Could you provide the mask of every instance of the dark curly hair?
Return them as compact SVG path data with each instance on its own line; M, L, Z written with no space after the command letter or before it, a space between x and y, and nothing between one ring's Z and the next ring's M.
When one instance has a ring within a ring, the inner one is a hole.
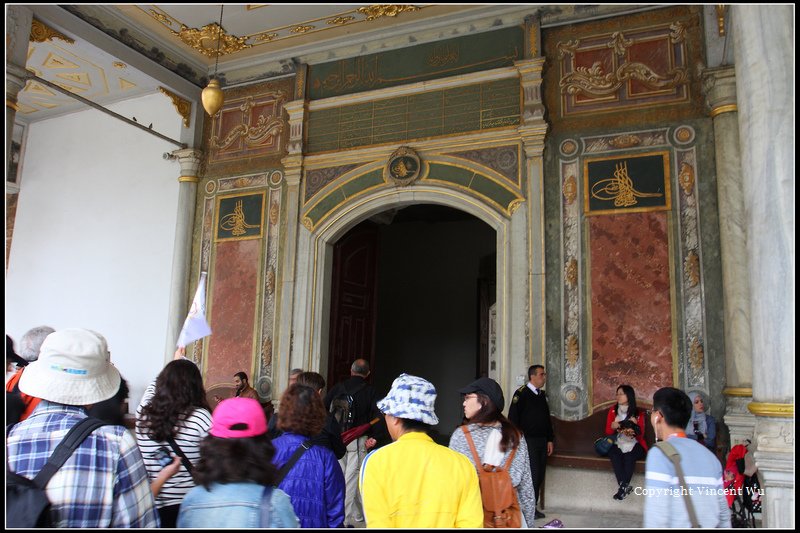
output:
M173 361L166 365L156 379L155 392L149 403L142 408L141 417L137 422L139 429L153 440L158 441L164 441L175 435L175 427L178 421L187 418L195 408L201 408L212 412L207 401L201 373L196 364L191 361L183 359Z
M220 438L209 435L200 442L200 459L193 471L193 479L197 485L203 485L207 490L214 483L254 482L260 485L272 486L277 474L277 468L271 463L275 450L270 439L265 433L258 436L247 438Z
M316 390L308 386L295 383L285 391L280 401L277 426L280 430L310 437L314 436L320 433L325 423L326 413L322 400Z
M470 423L489 425L499 421L501 425L502 436L500 444L500 448L502 452L516 448L520 442L520 432L511 421L507 419L486 394L476 392L475 394L481 407L474 416L467 421Z

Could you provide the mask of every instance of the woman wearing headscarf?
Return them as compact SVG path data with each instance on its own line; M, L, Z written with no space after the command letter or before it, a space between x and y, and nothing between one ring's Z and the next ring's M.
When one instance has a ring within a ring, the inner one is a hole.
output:
M483 377L458 391L464 395L463 404L464 414L467 421L466 429L473 442L482 464L475 466L475 460L465 431L460 427L452 434L449 444L449 448L466 456L478 470L484 465L505 466L512 451L516 450L508 469L512 484L517 493L517 498L524 521L521 527L532 527L535 519L535 500L527 446L526 442L519 431L502 413L504 402L502 390L497 382L487 377Z
M693 406L692 416L686 428L686 433L687 437L698 441L706 446L712 453L716 453L716 422L714 417L705 413L706 403L704 395L700 392L691 392L688 395L692 402Z

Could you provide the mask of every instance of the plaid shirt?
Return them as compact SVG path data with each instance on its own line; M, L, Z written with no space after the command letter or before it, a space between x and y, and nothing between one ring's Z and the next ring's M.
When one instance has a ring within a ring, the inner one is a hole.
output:
M104 426L95 430L77 449L51 479L45 490L51 503L51 515L55 528L133 527L159 527L160 524L142 457L134 437L122 426ZM12 471L32 479L40 470L71 427L87 416L83 408L54 403L42 400L28 419L13 426L7 437L8 465Z

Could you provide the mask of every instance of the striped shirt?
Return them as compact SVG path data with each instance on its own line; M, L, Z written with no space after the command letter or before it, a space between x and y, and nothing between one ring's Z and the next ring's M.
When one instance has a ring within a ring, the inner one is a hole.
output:
M200 458L199 447L200 443L206 436L211 425L211 415L206 409L196 408L185 417L179 420L175 428L174 439L194 467L198 464ZM170 455L177 455L167 441L156 441L150 438L140 427L143 407L149 403L155 393L155 381L146 389L136 413L136 436L150 480L154 480L162 469L156 458L155 453L158 448L163 447L170 451ZM160 508L170 506L179 505L185 496L195 485L191 475L182 463L179 471L165 482L156 498L156 506Z
M99 428L86 438L51 479L46 488L46 493L51 505L51 519L56 528L88 528L121 527L147 528L160 526L142 456L132 435L122 426L109 426ZM7 438L8 463L11 470L31 479L40 471L54 450L72 427L87 416L83 407L63 405L42 400L28 419L12 427Z

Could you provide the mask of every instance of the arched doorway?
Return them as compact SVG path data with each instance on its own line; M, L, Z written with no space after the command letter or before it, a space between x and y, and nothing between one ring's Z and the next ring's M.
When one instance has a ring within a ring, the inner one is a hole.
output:
M421 376L433 382L439 394L435 408L441 422L437 428L444 442L463 417L457 390L477 377L483 368L488 371L488 309L496 299L494 265L486 269L487 260L496 261L496 231L481 220L461 210L434 204L416 204L382 212L354 226L333 245L328 352L328 383L335 383L349 376L349 364L358 356L371 362L371 380L380 394L388 391L394 378L403 372Z
M450 207L469 214L486 224L494 231L496 246L496 338L488 366L489 376L497 380L509 398L530 361L531 345L541 340L530 335L530 327L531 257L527 209L515 209L510 214L489 203L478 200L470 193L443 186L418 183L412 186L370 191L342 204L328 217L313 228L298 227L295 276L291 281L294 290L285 305L292 309L292 324L282 323L280 346L290 346L287 359L282 359L276 376L279 389L283 373L291 366L316 370L324 376L328 376L331 296L334 244L352 228L379 213L412 205L431 204Z

